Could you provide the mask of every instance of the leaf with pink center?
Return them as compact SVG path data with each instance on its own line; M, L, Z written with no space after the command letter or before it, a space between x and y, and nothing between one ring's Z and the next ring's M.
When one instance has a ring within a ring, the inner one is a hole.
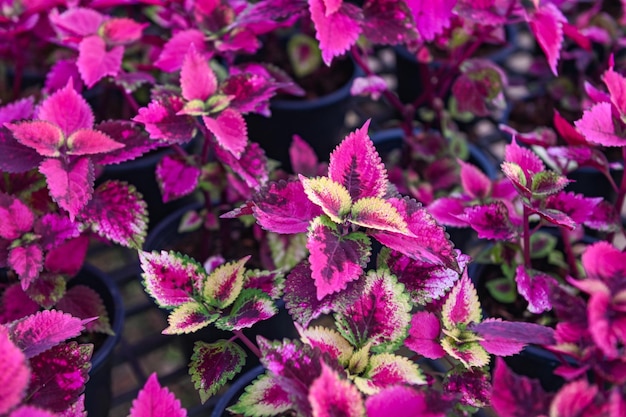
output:
M331 154L328 172L328 176L333 182L341 184L348 192L353 202L365 197L382 197L386 195L388 184L387 175L385 167L373 144L368 135L369 120L361 128L349 134L337 147Z
M386 200L393 205L405 221L411 235L402 234L386 231L371 231L367 233L386 246L419 261L436 265L443 265L454 270L458 269L452 244L448 238L443 227L439 225L423 206L415 200L407 198L391 198Z
M380 198L374 197L366 197L360 199L353 204L351 208L351 213L350 222L357 225L371 229L386 231L410 235L407 224L400 214L392 204Z
M622 116L626 114L626 79L620 74L614 71L612 64L603 74L602 78L607 87L610 96L611 102L619 111Z
M246 414L262 416L269 415L278 415L289 410L292 406L287 392L281 388L272 375L262 374L249 385L245 388L245 392L240 396L236 404L227 409L232 413Z
M527 308L531 313L538 314L551 310L552 306L550 300L551 287L558 285L558 282L551 276L536 270L527 270L523 265L519 265L516 270L515 280L517 284L518 293L529 303Z
M486 350L477 342L478 338L472 334L461 333L460 338L452 332L448 332L452 335L447 335L442 339L441 344L446 353L452 357L460 361L463 366L468 369L483 367L489 364L490 357ZM462 338L464 340L458 340Z
M228 381L232 379L238 374L245 362L246 353L239 345L234 342L225 340L219 340L214 343L196 342L190 365L190 375L195 387L199 392L202 403L204 403L211 397L217 393Z
M157 379L157 375L154 371L148 379L143 387L139 392L136 399L132 401L129 417L187 417L187 412L182 407L180 402L167 387L161 387Z
M364 2L363 6L363 14L364 18L362 24L363 34L367 40L375 44L392 45L401 43L410 44L417 41L419 37L413 18L413 14L406 2L398 0L387 0L381 1Z
M568 22L557 6L551 3L546 3L538 7L534 14L530 16L529 25L539 45L544 52L547 58L549 66L554 75L558 75L557 70L557 66L563 42L563 24Z
M0 106L0 125L3 125L4 123L26 119L30 119L34 110L34 97L31 96L19 99L7 104Z
M289 150L290 160L294 173L309 177L314 177L321 174L318 170L319 161L317 156L311 145L299 136L294 134Z
M244 283L245 263L249 260L250 256L246 256L238 261L224 264L214 270L204 281L202 285L202 295L210 305L214 306L221 309L229 306L235 301L241 292Z
M274 81L274 77L262 64L250 63L230 68L230 75L221 85L221 92L230 98L230 106L245 114L252 112L261 114L268 117L270 116L269 101L274 95L277 89L296 84L289 82Z
M28 392L30 398L29 402L55 412L62 412L72 405L80 397L89 378L88 373L91 367L90 361L93 351L93 345L89 344L80 345L75 342L70 342L57 345L30 359L32 377Z
M35 222L33 230L40 238L39 243L44 250L48 250L61 244L67 240L78 236L80 232L79 228L79 224L71 221L67 216L54 213L46 213Z
M95 129L104 133L118 142L125 145L115 150L111 150L105 153L92 156L92 160L96 163L102 165L109 165L116 164L137 158L163 145L160 141L151 140L145 130L141 128L138 124L128 120L111 120L102 122L96 125Z
M486 205L470 207L465 212L463 216L473 229L477 231L479 238L484 239L502 240L506 241L514 239L517 235L516 229L509 219L509 215L508 208L500 201L496 201Z
M406 335L411 318L409 313L411 306L408 295L403 291L403 286L397 282L395 277L388 270L369 271L365 279L365 287L359 298L336 316L338 330L353 346L360 347L372 342L372 352L385 352L397 347L402 341Z
M63 133L60 128L51 122L39 120L16 123L8 123L4 125L10 130L14 137L18 142L35 150L39 155L47 157L58 157L65 141Z
M163 334L173 335L178 334L186 334L195 332L216 321L220 314L212 311L208 311L206 307L199 303L194 301L190 301L180 305L170 312L168 319L169 326L163 330Z
M191 45L194 45L196 51L202 54L205 52L205 36L203 32L197 29L188 29L176 33L167 41L154 65L161 70L168 72L173 72L181 69L185 57Z
M517 354L528 344L547 345L551 345L555 343L554 330L544 326L533 323L515 322L509 322L498 319L488 319L480 323L471 326L471 329L484 339L479 342L488 353L500 356L505 356Z
M10 195L0 193L0 237L9 240L14 240L19 238L23 234L31 230L35 219L33 213L29 207L20 200Z
M326 8L323 0L309 0L309 11L316 30L316 37L319 42L320 49L322 52L322 57L326 65L330 65L334 57L339 56L348 50L351 46L355 44L361 32L361 30L358 20L360 12L356 6L344 2L341 7L336 12L329 14Z
M156 176L164 203L183 197L192 193L198 185L201 169L194 164L193 161L178 155L166 155L158 162L156 170Z
M589 109L584 111L582 118L576 121L575 125L588 141L600 145L612 147L621 147L626 146L626 140L616 127L616 122L619 126L620 121L614 121L612 111L611 103L603 102L595 105Z
M30 370L26 358L19 348L13 344L5 327L0 325L0 367L3 371L0 375L0 414L4 415L20 403L25 393L30 381Z
M347 365L354 351L350 343L339 334L336 330L321 326L311 327L304 328L296 323L296 327L302 341L308 345L318 349L323 352L326 352L339 361L343 366Z
M218 85L217 79L213 71L210 67L205 57L197 52L192 43L183 61L180 78L180 82L183 98L188 101L196 100L205 101L210 97L216 93Z
M445 352L440 344L441 325L439 319L432 313L421 311L414 314L412 318L407 338L404 343L411 350L425 357L432 359L438 359L445 356Z
M66 277L57 273L51 273L44 270L30 286L25 290L29 297L42 307L47 308L52 308L63 296L66 290Z
M267 294L260 290L254 289L243 289L233 304L228 315L219 319L216 324L217 327L226 330L240 330L244 328L249 328L261 321L269 319L278 313L275 303Z
M444 380L444 391L458 397L461 404L480 408L489 406L491 402L491 395L492 387L490 383L491 375L487 370L481 369L468 369L458 367L449 372Z
M127 247L138 249L142 247L147 230L147 209L146 204L134 186L120 181L106 181L95 190L93 197L82 211L80 215L94 232L107 239Z
M40 246L36 244L31 244L24 246L19 246L11 249L8 255L8 266L14 270L18 275L23 289L26 290L39 275L43 268L44 263L43 252Z
M144 124L146 130L149 134L151 139L161 139L170 143L181 144L189 142L193 138L196 128L194 118L191 116L177 114L183 108L185 103L182 98L171 95L166 95L160 99L151 101L147 107L143 107L138 110L138 115L133 118L134 121Z
M99 33L108 45L122 45L131 43L140 39L143 31L147 24L139 23L129 18L123 17L112 17L104 22L99 29Z
M492 406L498 415L502 417L525 417L532 416L547 415L552 396L544 391L539 380L532 379L514 374L506 365L504 359L500 358L496 358L495 368L493 376Z
M75 285L67 290L63 297L59 300L55 306L56 309L83 320L92 319L97 316L97 319L86 323L85 329L90 332L97 332L111 335L115 335L110 324L107 310L101 297L95 290L85 285Z
M363 233L355 232L345 235L341 234L338 226L325 216L320 216L313 220L310 226L308 235L307 248L310 252L309 259L311 266L312 274L317 290L317 296L319 300L330 294L341 291L346 288L347 283L358 279L367 263L370 255L370 239Z
M78 129L68 137L66 141L67 150L65 153L68 155L89 155L110 152L124 147L124 144L117 142L103 132L91 129Z
M98 36L90 36L83 39L79 45L79 55L77 61L77 65L82 78L86 85L90 88L103 78L107 76L116 76L119 72L121 68L124 51L124 47L120 45L114 47L108 50L104 40Z
M46 178L51 197L55 200L60 207L68 211L71 219L73 220L85 206L91 198L93 192L94 176L94 167L90 160L86 158L80 158L73 161L66 162L58 159L48 159L41 163L39 170Z
M76 336L84 329L86 322L63 312L54 310L45 310L11 323L7 326L12 340L24 353L27 358L31 358L49 349L63 341Z
M325 364L322 364L322 371L320 376L314 381L310 387L308 396L312 409L313 415L320 417L330 417L339 415L346 417L359 417L364 415L365 410L360 392L348 379L341 378L338 374Z
M428 394L423 391L419 391L407 386L397 385L383 390L378 393L368 397L366 401L367 416L372 417L386 417L390 416L399 417L412 417L416 416L425 417L446 417L453 406L450 400L434 398L432 394Z
M460 228L464 228L469 226L465 220L463 214L466 208L464 199L458 197L441 197L436 199L427 206L428 211L439 224Z
M423 38L428 41L434 40L436 36L440 34L450 25L453 14L453 10L458 0L448 0L433 2L426 0L409 0L407 3L413 14L414 21L418 31Z
M139 256L141 264L143 281L146 290L156 301L162 307L175 307L188 302L194 301L193 294L199 291L200 287L206 278L206 273L202 265L187 256L178 253L165 251L155 252L140 252Z
M461 168L460 171L461 184L465 192L471 197L475 199L484 199L490 195L492 187L491 180L476 166L458 159L458 162Z
M426 384L426 380L419 367L416 363L408 358L388 353L380 353L382 354L373 355L370 359L367 370L364 374L362 379L356 381L359 388L367 394L374 394L385 388L397 385L419 385Z
M45 271L70 276L76 275L84 264L90 238L85 234L67 240L55 247L50 249L46 255L44 265Z
M239 160L248 142L247 128L245 120L240 112L232 108L228 108L223 111L215 118L204 116L203 119L205 125L215 136L220 146L232 153Z
M599 290L592 293L588 302L588 314L589 330L594 342L607 358L612 359L620 358L620 351L619 346L624 343L623 330L623 320L618 314L615 306L610 294Z
M247 288L260 290L266 294L271 298L275 300L280 298L282 295L284 284L284 278L282 273L276 270L272 271L247 270L245 274L245 281L242 289L247 289Z
M530 207L530 212L539 215L543 219L554 225L561 226L566 228L570 230L575 230L577 225L567 214L562 212L558 210L547 208L542 208L540 206L536 207Z
M246 185L252 190L257 191L268 182L269 174L269 166L267 157L264 151L258 143L253 142L249 142L239 160L231 153L220 147L214 149L217 159L221 161L223 165L227 166L237 175L244 180Z
M24 145L19 142L6 126L0 126L0 154L5 155L0 160L0 170L9 173L21 173L29 171L37 167L44 158L34 149Z
M320 207L331 220L337 223L342 223L352 207L352 201L347 189L340 184L327 177L306 178L300 175L300 181L309 200Z
M0 301L0 324L6 323L17 320L29 315L34 314L40 309L39 305L32 300L22 289L18 282L7 287L2 294Z
M608 201L605 200L596 205L591 215L584 224L590 228L601 231L612 232L618 232L621 228L621 219L614 206Z
M445 329L451 329L472 323L480 323L482 314L476 290L470 279L465 271L461 279L457 281L448 296L442 308L442 322Z

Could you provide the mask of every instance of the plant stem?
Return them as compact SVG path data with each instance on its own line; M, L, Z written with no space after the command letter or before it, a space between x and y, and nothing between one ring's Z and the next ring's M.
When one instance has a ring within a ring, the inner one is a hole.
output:
M530 232L530 227L529 223L530 211L528 207L523 203L523 247L524 265L526 269L531 269L530 237L531 233Z
M576 259L573 250L571 242L571 234L569 230L564 227L560 227L564 250L570 270L570 275L574 278L578 278L578 269Z
M261 358L261 353L258 347L240 330L233 330L234 335L244 343L258 358Z

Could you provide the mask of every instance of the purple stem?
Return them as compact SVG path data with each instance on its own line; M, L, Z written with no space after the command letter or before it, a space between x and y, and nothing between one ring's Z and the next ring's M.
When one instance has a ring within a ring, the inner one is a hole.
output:
M529 209L524 203L523 208L523 247L524 265L526 269L531 269L530 238L530 234L531 236L530 229L529 221L530 213Z
M261 353L258 347L240 330L233 330L234 335L240 340L259 358L261 358Z
M578 271L576 258L573 252L570 235L571 235L570 230L564 227L560 227L561 235L563 241L564 249L565 254L567 259L570 270L569 272L572 277L578 278Z
M136 100L125 88L121 87L121 89L124 95L127 102L131 107L134 113L137 114L140 107Z
M620 215L621 211L623 208L624 202L626 195L626 173L622 170L622 177L620 186L618 194L615 205L616 212ZM626 163L626 147L622 147L622 157L625 165Z

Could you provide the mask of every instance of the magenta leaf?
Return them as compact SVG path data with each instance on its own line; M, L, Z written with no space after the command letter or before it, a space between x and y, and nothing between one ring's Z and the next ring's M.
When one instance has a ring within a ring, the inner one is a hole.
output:
M611 101L618 110L621 115L626 114L626 79L620 74L614 71L612 63L608 70L603 74L602 78L606 85L608 90Z
M568 145L573 146L586 145L587 142L584 136L573 126L556 110L554 112L553 123L557 131L562 138L566 141Z
M59 30L66 32L66 35L77 35L81 37L87 36L96 33L101 24L104 22L105 18L102 14L91 8L75 7L76 8L71 8L60 14L54 13L50 16L50 19L58 31Z
M110 137L104 133L96 130L88 129L78 129L68 137L66 143L68 149L66 150L67 155L89 155L110 152L124 147L124 144L115 141Z
M271 299L277 299L281 297L284 284L284 278L282 273L276 270L271 271L247 270L245 275L246 279L244 283L243 289L257 289L268 295Z
M94 169L90 160L86 158L80 158L70 162L54 159L48 159L41 163L39 170L46 178L51 197L55 200L60 207L68 211L72 220L87 203L90 199L93 192L94 174Z
M34 226L34 232L40 236L41 236L40 244L44 250L49 250L61 244L67 240L78 236L80 232L80 225L72 221L66 216L54 213L47 213L38 219Z
M96 163L103 165L119 164L119 163L134 159L162 145L159 141L154 140L150 140L145 130L141 128L138 124L128 120L113 120L100 123L94 127L125 146L115 150L109 151L104 154L93 155L92 160Z
M464 228L469 226L465 220L463 214L466 208L464 199L457 197L441 197L436 199L428 205L427 209L437 222L443 225L461 228Z
M326 65L330 65L333 58L342 54L355 44L361 32L361 28L355 18L355 14L359 13L357 7L347 3L343 3L340 9L333 13L329 13L323 0L309 0L309 9L316 31L316 37L320 44L320 49L322 52L322 57Z
M461 168L460 173L461 182L463 189L468 195L474 199L483 199L489 196L491 193L492 186L491 181L479 168L474 165L465 162L461 160L457 160Z
M94 232L110 240L127 247L138 249L142 247L147 230L147 211L146 204L133 185L118 181L106 181L95 190L93 197L81 212L80 217L84 218Z
M367 263L370 255L370 239L364 234L357 231L343 236L338 230L338 226L325 216L318 216L311 224L308 237L307 246L310 252L309 261L311 265L312 275L317 288L317 298L321 300L328 295L345 289L348 282L358 279Z
M107 311L103 301L99 294L90 287L83 285L75 285L67 290L63 297L59 300L55 306L56 309L83 320L92 319L97 316L97 319L86 323L85 327L88 332L98 332L112 335L114 334L110 324Z
M51 273L46 271L42 271L36 280L31 283L29 287L25 290L29 297L41 306L45 308L52 308L64 294L66 289L66 277L57 273Z
M89 243L89 237L84 234L65 241L49 250L45 258L45 271L69 276L73 276L77 274L84 263Z
M39 108L38 107L36 118L42 120L50 122L60 127L66 137L70 136L74 131L81 129L90 129L93 127L94 119L93 113L87 102L73 87L71 80L68 80L67 86L57 91L44 100Z
M216 326L226 330L239 330L251 327L258 322L268 319L275 315L278 311L273 300L267 294L260 290L252 289L243 289L227 316L217 321Z
M0 193L0 237L9 240L14 240L19 238L23 234L31 230L34 222L34 215L30 208L20 200L12 196Z
M423 38L428 41L432 41L436 35L441 34L445 28L449 27L453 14L453 10L457 0L446 0L433 2L426 0L408 0L407 2L413 14L414 21L418 31Z
M183 98L188 101L197 100L205 101L215 93L217 89L217 79L213 71L210 67L205 57L197 52L192 43L184 59L181 71L180 82Z
M266 184L269 176L268 160L264 151L258 143L249 142L239 160L231 153L219 147L214 148L218 158L224 165L229 167L234 173L244 180L247 186L252 190L259 190L262 186Z
M352 345L360 348L368 343L372 343L372 352L383 352L391 350L399 344L405 337L411 318L409 314L411 307L408 295L403 290L403 286L396 281L395 277L386 270L382 269L378 271L370 271L366 278L365 288L358 299L345 308L346 309L336 316L338 330Z
M279 413L288 411L291 407L291 403L288 393L279 386L273 375L263 374L249 385L248 385L236 404L228 408L229 412L242 414L247 413L254 413L257 415L278 415Z
M617 132L612 113L611 103L603 102L595 105L584 112L582 118L576 121L575 125L585 137L587 141L605 146L617 146L622 147L626 145L626 141L622 135Z
M15 271L19 277L23 289L26 290L37 277L42 270L44 265L43 252L40 246L36 244L31 244L29 245L16 247L10 250L7 261L9 267Z
M518 293L528 301L528 311L538 314L544 311L549 311L552 307L550 300L550 290L552 286L557 286L558 282L551 276L541 272L533 270L527 270L523 265L519 265L516 270L516 275L515 279L517 284Z
M140 259L143 275L144 284L147 291L161 307L175 307L188 302L194 301L193 297L194 291L198 291L207 274L201 264L186 256L176 253L163 251L155 252L140 252Z
M527 344L550 345L555 344L554 330L550 328L533 323L513 322L508 322L497 319L488 319L480 323L471 326L471 329L484 339L479 342L487 352L499 356L506 356L519 353Z
M60 311L52 310L45 310L17 321L10 323L8 327L11 338L14 342L24 353L27 358L31 358L70 338L77 336L85 328L85 321Z
M519 146L515 141L505 147L505 161L518 165L523 171L527 179L531 178L534 174L545 170L545 166L539 157L531 150L527 148Z
M139 392L136 399L132 403L129 417L187 417L187 412L181 407L181 403L167 387L161 387L158 381L156 373L152 373L144 386Z
M374 100L378 100L381 96L388 88L387 82L381 77L377 75L372 75L365 77L357 77L353 82L350 91L351 95L356 96L370 96Z
M357 387L350 382L350 380L342 378L326 364L322 363L322 371L320 376L314 381L310 387L308 396L312 409L313 415L321 417L330 417L339 415L346 417L359 417L363 415L365 411L361 395Z
M40 120L35 121L16 123L8 123L4 125L11 131L18 142L37 151L39 155L47 157L59 157L60 151L64 144L64 135L60 128L51 122Z
M190 194L197 188L201 170L190 160L177 155L165 155L157 165L156 175L164 203Z
M79 399L89 378L88 373L91 366L90 360L93 352L93 344L78 345L75 341L57 345L30 359L32 377L29 389L30 403L57 412L62 412Z
M225 340L220 340L214 343L196 342L190 365L190 374L195 387L199 392L202 403L205 403L209 398L217 393L226 383L237 375L245 362L246 353L240 346L233 342Z
M176 33L168 40L154 65L158 68L166 72L173 72L181 69L185 57L191 45L194 45L196 51L202 54L205 50L204 41L204 33L196 29L188 29Z
M618 277L622 277L626 276L626 255L614 246L608 242L600 241L588 246L582 256L582 263L589 279L599 280L612 287L619 282Z
M4 371L0 373L0 414L4 415L21 402L30 381L30 370L26 358L19 348L12 343L5 327L0 325L0 368Z
M206 126L215 136L218 142L222 147L230 152L238 159L240 158L242 153L246 147L248 140L246 123L241 113L231 108L227 108L218 115L216 119L206 116L202 118Z
M444 380L444 392L450 393L458 396L460 404L476 407L485 407L490 405L492 387L490 383L491 376L486 370L480 369L466 369L458 367L449 371Z
M12 134L7 127L0 126L0 154L5 155L0 160L0 170L10 173L20 173L29 171L38 166L43 158L35 149L22 145Z
M564 213L571 218L574 223L579 224L585 223L592 215L597 205L602 202L602 198L588 198L581 194L577 194L570 192L561 192L549 197L546 201L546 207L550 209L554 209Z
M2 298L0 300L0 324L6 323L17 320L29 315L34 314L40 309L39 305L29 298L27 294L22 289L20 285L17 283L6 288L2 294Z
M532 16L531 14L529 25L539 45L546 55L550 68L555 76L557 74L557 64L559 59L563 41L563 24L568 22L557 6L551 3L548 3L540 5Z
M434 403L425 392L416 390L407 386L397 385L385 389L376 394L369 396L366 401L367 417L386 417L390 416L399 417L411 417L415 416L426 417L445 417L452 404L448 401L442 399Z
M80 74L77 66L75 60L71 59L62 59L57 61L56 61L46 75L45 85L43 91L47 94L51 94L59 89L65 87L70 79L72 80L74 89L79 92L81 91L83 86Z
M441 324L438 318L432 313L421 311L416 313L412 317L407 339L404 342L407 347L413 351L431 359L439 359L446 355L440 343Z
M364 21L362 24L363 34L367 40L375 44L392 45L401 43L410 44L417 41L419 36L414 24L412 11L409 8L405 1L397 0L386 0L384 1L368 1L363 4L363 9Z
M9 122L27 119L30 119L33 113L34 107L34 97L30 96L28 97L22 98L10 103L0 106L0 125Z
M59 413L54 413L34 406L24 405L12 411L9 417L59 417Z
M152 101L147 107L143 107L138 110L138 115L133 118L134 121L144 124L146 130L149 134L151 139L162 139L170 143L175 143L180 144L189 142L193 138L196 127L193 117L185 115L178 115L179 111L184 108L184 102L182 98L170 94L162 97L157 101Z
M99 32L103 39L110 45L121 45L131 43L141 38L142 32L146 24L140 24L129 18L121 17L114 17L105 21L99 29Z
M108 51L104 40L98 36L93 35L85 38L79 43L79 55L77 61L77 65L82 78L86 85L90 88L103 78L107 76L115 76L120 72L124 50L124 46L118 45Z
M328 172L329 178L335 182L343 185L349 193L353 202L365 197L382 197L386 194L388 185L386 169L367 133L369 126L368 120L361 128L350 134L343 140L331 154Z
M512 240L517 234L515 227L510 223L508 208L500 201L496 201L487 205L470 207L466 209L463 216L473 229L477 231L479 239L505 240L503 241Z
M310 144L308 143L298 135L294 135L289 150L290 160L294 173L309 177L314 177L318 175L324 175L318 171L318 158Z
M598 386L594 385L590 385L585 379L580 379L576 381L568 383L559 390L555 396L550 406L550 414L560 417L572 417L588 415L599 416L603 414L597 411L599 406L598 402L602 401L597 398L599 391ZM616 416L619 414L610 414Z

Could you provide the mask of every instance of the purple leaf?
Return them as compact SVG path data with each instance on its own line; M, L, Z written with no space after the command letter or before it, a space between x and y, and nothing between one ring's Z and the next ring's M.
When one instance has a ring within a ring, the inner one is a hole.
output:
M26 290L37 277L42 270L44 265L43 252L40 246L34 243L29 245L21 246L16 247L10 250L8 257L8 266L14 270L19 277L21 283L22 289Z
M348 282L358 279L367 263L370 255L370 240L364 233L354 232L343 236L339 231L337 225L324 216L319 216L311 224L308 235L307 248L310 252L309 261L311 265L312 274L317 290L317 298L321 300L328 295L345 289Z
M533 270L527 270L523 265L519 265L516 270L516 274L515 278L519 294L528 301L528 310L535 314L539 314L544 311L549 311L552 307L550 301L550 287L558 285L558 282L551 276L541 272Z
M215 136L218 142L222 147L230 152L238 159L240 158L242 153L246 147L248 141L247 128L245 120L240 112L231 108L223 110L215 119L204 115L203 120L206 126Z
M347 3L343 3L340 9L333 13L329 13L326 9L324 0L309 0L309 11L316 30L316 37L319 42L320 49L322 52L322 57L326 65L330 65L333 58L342 54L355 44L361 32L358 22L360 11L353 5Z
M439 359L446 355L440 343L440 339L441 327L439 319L432 313L421 311L413 315L407 339L405 340L405 344L409 349L430 359Z
M382 269L378 271L370 271L365 279L365 287L359 298L348 306L336 318L338 329L353 346L360 347L364 346L368 343L372 343L372 352L382 352L390 350L403 340L406 334L411 318L409 313L411 306L408 295L403 292L403 286L396 281L395 277L386 270Z
M124 47L119 45L108 50L103 39L95 35L84 38L79 45L79 55L77 61L77 65L82 78L86 85L90 88L103 78L107 76L116 76L119 72L121 68L124 51Z
M362 24L363 34L367 40L375 44L392 45L401 43L410 44L416 42L419 37L413 19L413 15L406 2L400 0L367 1L363 5L364 22Z
M15 320L17 320L29 315L34 314L40 309L39 305L32 300L22 289L19 283L15 283L5 289L0 300L0 325Z
M273 300L265 293L260 290L252 289L244 289L232 306L229 314L225 317L216 323L217 326L228 330L239 330L251 327L258 322L269 319L275 315L278 311Z
M188 142L193 138L196 127L193 116L182 115L178 115L179 111L184 108L184 102L182 98L171 95L167 95L159 100L150 102L147 107L143 107L138 110L138 115L133 118L134 121L144 124L146 130L149 134L151 139L161 139L171 143L181 144Z
M55 200L60 207L68 211L72 221L79 212L87 203L91 198L93 192L94 176L94 168L90 160L86 158L80 158L70 162L66 162L56 159L48 159L41 163L39 170L46 178L51 197Z
M235 377L242 367L245 362L246 353L240 346L233 342L225 340L220 340L214 343L196 342L190 365L190 375L195 387L199 392L202 403L205 403L209 398L217 393L225 384L228 381Z
M104 165L119 164L119 163L134 159L162 145L160 141L150 140L145 130L141 128L138 124L128 120L114 120L100 123L96 125L96 129L104 133L118 142L124 145L123 147L103 154L94 155L92 159L96 164Z
M219 317L219 313L214 313L213 310L209 311L205 306L197 302L191 301L178 306L168 315L168 327L161 332L164 334L172 335L179 334L186 334L191 333L203 328L212 323Z
M359 417L363 415L365 411L361 395L357 387L350 382L350 380L341 378L338 374L322 362L322 368L321 375L310 385L308 397L312 408L313 415L320 417L331 417L335 416L350 417Z
M108 314L106 308L102 299L98 293L90 287L83 285L75 285L67 290L63 297L59 300L55 306L56 309L83 320L92 319L97 316L97 319L86 323L85 327L88 332L98 332L113 335L115 335L110 325Z
M22 144L36 150L39 155L47 157L59 157L60 151L64 144L64 135L60 128L51 122L39 120L16 123L8 123L4 125L10 130L17 141Z
M318 158L310 144L303 139L299 135L294 135L289 150L290 160L294 173L309 177L313 177L324 174L318 173L318 165L319 163Z
M263 374L246 387L245 391L240 397L238 402L227 409L232 413L255 413L259 415L278 415L279 413L288 411L291 407L291 402L288 395L274 379L273 375Z
M12 323L8 325L11 338L14 342L24 353L27 358L31 358L70 338L77 336L85 328L85 321L60 311L52 310L45 310Z
M188 29L176 33L168 40L154 65L158 68L166 72L173 72L181 69L185 57L191 45L194 45L196 51L203 54L205 50L204 39L205 35L202 31L195 29Z
M197 99L203 102L216 93L217 87L217 79L213 71L210 67L205 57L197 52L192 43L183 61L180 78L180 83L182 91L182 95L185 100L190 101Z
M168 202L183 197L192 193L198 185L201 172L200 168L193 164L194 161L178 155L165 155L158 164L156 170L156 176L162 196L163 202Z
M0 414L4 415L20 403L24 395L30 381L30 370L26 358L19 348L13 344L9 338L8 332L4 326L0 326L0 369L4 370L0 374Z
M10 173L20 173L29 171L38 166L43 159L41 155L34 149L21 144L6 127L0 125L0 154L4 155L0 160L0 170Z
M73 404L83 392L86 383L89 378L88 373L91 366L90 360L93 352L93 344L79 345L75 342L58 344L57 345L34 357L30 361L32 376L28 394L30 398L29 403L57 412L62 412Z
M89 243L89 238L85 233L62 243L49 250L46 256L44 265L45 271L69 276L73 276L77 274L84 263Z
M453 14L453 10L457 0L430 1L426 0L408 0L407 3L413 14L414 21L418 31L423 38L428 41L434 40L435 36L442 33L445 28L449 27Z
M368 120L361 128L350 134L343 140L331 154L328 171L329 178L335 182L343 185L349 193L353 202L365 197L384 197L387 191L388 183L386 169L367 133L369 126Z
M467 208L463 216L473 229L477 231L479 239L488 239L508 241L514 239L517 234L515 227L510 223L508 208L499 200L486 205Z
M78 129L68 137L66 143L67 148L66 155L88 155L111 152L124 147L124 144L116 142L110 137L104 133L93 129Z
M31 284L26 290L27 295L42 307L45 308L52 308L62 297L66 290L66 277L60 274L43 271Z
M471 329L484 339L479 342L489 353L499 356L506 356L518 353L524 348L526 344L551 345L555 343L554 330L544 326L533 323L513 322L508 322L497 319L488 319L480 323L471 326Z
M622 147L626 145L626 141L622 135L617 132L612 113L611 103L603 102L595 105L584 112L582 118L576 121L575 125L589 142L605 146L613 146Z
M34 232L40 236L40 244L44 250L49 250L58 246L69 239L77 237L80 233L79 224L71 221L67 216L54 213L47 213L38 219L34 226Z
M147 380L145 385L139 392L136 399L132 401L132 406L129 417L187 417L187 412L182 408L179 400L171 393L167 387L161 387L158 381L157 375L154 371Z
M34 222L34 215L30 208L20 200L12 196L0 193L0 237L11 241L19 238L23 234L31 230Z
M194 301L193 297L194 291L198 291L206 277L206 273L203 267L194 260L184 255L172 252L160 251L151 253L147 252L140 252L140 260L143 273L144 284L147 291L161 307L175 307L187 302Z
M29 96L4 105L0 107L0 126L5 123L19 120L30 119L33 113L34 107L34 98L31 96Z
M99 29L100 36L105 40L108 45L119 45L131 43L140 39L142 34L143 29L148 25L144 23L142 24L129 18L121 17L112 17L104 22Z
M550 68L554 75L558 75L557 70L557 64L559 59L563 41L563 24L568 22L557 6L551 3L546 3L538 7L534 14L531 15L529 25L539 45L546 55Z
M450 406L449 401L440 400L438 403L432 404L426 393L406 386L397 385L383 390L376 394L369 396L366 401L367 417L386 417L390 416L399 417L445 417Z

